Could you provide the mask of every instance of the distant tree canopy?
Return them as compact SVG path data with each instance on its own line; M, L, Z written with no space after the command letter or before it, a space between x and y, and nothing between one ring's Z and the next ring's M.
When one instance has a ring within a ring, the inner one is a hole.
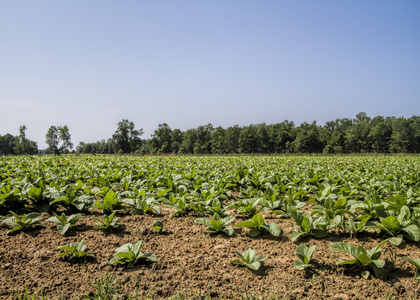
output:
M46 139L45 141L48 146L45 152L48 154L59 154L63 153L65 154L69 152L73 147L71 140L71 136L69 132L69 128L65 125L63 126L50 126L46 134ZM60 140L62 145L59 147Z
M101 154L124 153L159 154L218 154L241 153L348 153L420 153L420 116L414 116L410 118L398 117L385 117L379 116L372 118L362 111L353 119L344 118L326 122L325 126L320 126L315 121L311 123L303 123L297 126L292 122L287 120L280 123L270 124L252 124L241 127L237 125L226 128L218 127L214 128L212 123L183 131L179 129L171 129L167 123L159 124L150 139L143 140L139 138L143 133L142 129L136 130L133 122L124 119L117 124L117 129L111 138L93 143L87 143L81 142L76 148L76 153L96 153ZM26 126L21 126L19 136L15 137L9 134L0 137L0 154L29 154L37 152L37 147L35 142L27 140L25 134ZM57 153L69 151L73 146L70 141L70 137L67 126L59 127L51 126L47 133L48 152ZM60 140L62 145L58 147Z
M26 138L26 128L25 124L19 128L19 136L14 136L10 134L6 134L2 136L0 134L0 155L7 155L11 154L22 155L28 155L37 154L38 150L37 143Z

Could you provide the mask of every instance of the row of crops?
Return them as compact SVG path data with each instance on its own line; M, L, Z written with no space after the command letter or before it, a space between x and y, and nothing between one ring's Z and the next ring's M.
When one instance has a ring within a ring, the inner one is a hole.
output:
M397 245L404 240L410 243L420 241L420 156L356 157L321 157L317 156L283 157L270 156L260 157L176 157L54 156L50 157L1 157L0 162L0 219L10 226L8 234L33 226L41 225L39 212L48 212L55 216L47 220L56 223L59 231L64 234L73 226L82 214L90 215L97 220L99 228L108 229L117 225L115 216L121 213L161 215L163 207L168 207L172 217L197 216L195 223L205 225L206 232L235 235L235 231L229 224L236 220L233 215L245 217L234 226L249 228L247 234L253 238L261 234L281 235L281 229L276 222L268 223L263 217L272 214L279 218L289 218L296 225L290 239L297 243L305 237L321 238L331 235L354 238L367 232L375 234L384 240L371 250L344 243L330 244L332 251L349 253L354 259L340 261L339 264L354 264L360 267L364 275L369 276L368 269L372 269L379 276L384 263L379 260L381 247L387 241ZM310 267L309 262L314 249L301 244L297 249L298 262L296 268ZM237 263L251 257L262 259L250 249L240 255ZM157 223L153 225L157 231L163 230L163 223ZM409 262L420 267L418 261L407 258ZM245 265L256 267L249 260Z

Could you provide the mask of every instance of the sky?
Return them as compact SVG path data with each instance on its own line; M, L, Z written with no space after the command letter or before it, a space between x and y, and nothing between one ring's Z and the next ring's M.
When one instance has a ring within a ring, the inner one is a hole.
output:
M68 126L74 146L82 142L94 142L111 137L121 120L127 119L144 131L142 138L149 138L161 123L168 123L171 128L185 130L210 123L215 127L242 126L261 123L271 124L289 120L297 124L315 121L320 125L338 118L354 118L358 112L366 112L370 117L383 116L409 117L420 114L420 1L416 0L347 0L298 0L216 0L208 1L178 0L174 1L138 0L71 0L65 1L1 0L0 8L0 134L19 135L19 126L26 125L26 137L37 142L39 149L46 149L45 135L50 126Z

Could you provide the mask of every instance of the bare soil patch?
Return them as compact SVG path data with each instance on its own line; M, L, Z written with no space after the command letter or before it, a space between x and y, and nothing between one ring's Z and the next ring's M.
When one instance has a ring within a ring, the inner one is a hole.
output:
M346 254L333 252L327 247L331 242L342 241L356 245L360 244L369 249L377 245L381 240L368 233L352 240L341 236L331 236L323 239L305 238L292 243L290 237L294 225L291 220L278 218L273 215L267 217L279 224L283 232L279 239L266 234L256 238L247 237L245 228L234 237L222 235L209 235L204 232L205 227L193 222L198 215L181 218L169 216L170 210L164 208L162 216L119 215L121 228L105 234L94 229L95 221L86 216L79 222L79 226L64 238L52 224L7 236L7 225L0 225L0 299L16 299L16 294L23 295L26 286L30 294L41 289L49 296L60 296L64 299L74 299L93 292L92 285L105 274L115 277L119 296L138 294L140 300L148 295L155 299L172 297L180 293L199 300L203 295L221 299L239 299L245 294L265 297L299 299L383 299L389 297L396 299L417 298L420 288L413 276L415 269L400 257L405 256L415 259L420 257L418 244L404 242L397 248L386 243L384 249L393 247L397 252L395 264L391 263L390 256L384 251L383 258L387 260L386 268L391 272L383 279L373 278L366 280L360 276L360 272L336 266L335 262L342 258L349 258ZM132 269L107 265L107 261L113 256L115 249L126 243L134 243L143 239L142 251L156 253L159 262L148 266L136 266ZM94 253L95 258L84 262L68 261L57 257L59 247L84 238L88 253ZM257 272L231 265L230 261L236 258L235 251L241 252L251 247L267 257L262 268ZM297 244L318 245L313 255L316 275L293 269ZM167 234L159 234L150 229L155 219L163 220ZM242 217L234 222L241 222ZM43 220L50 216L45 214Z

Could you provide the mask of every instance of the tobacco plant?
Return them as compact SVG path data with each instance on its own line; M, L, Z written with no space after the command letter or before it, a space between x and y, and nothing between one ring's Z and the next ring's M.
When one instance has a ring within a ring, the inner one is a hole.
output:
M139 250L143 242L144 241L140 240L134 245L130 243L124 245L116 249L114 256L108 263L111 264L127 264L127 268L132 268L136 264L142 262L147 262L145 263L153 262L157 262L157 257L154 253L148 252L150 253L144 253Z
M376 223L370 228L380 228L381 232L391 236L396 236L403 233L406 238L412 241L416 242L420 241L420 230L418 226L414 224L411 220L411 216L409 208L407 206L403 206L400 211L399 215L397 217L393 216L389 216L380 220L380 223Z
M353 259L344 259L340 260L335 264L340 265L352 265L356 268L361 270L361 274L363 278L367 279L370 275L369 269L373 270L376 277L382 277L387 271L384 269L385 261L379 259L382 253L381 246L390 240L385 240L377 246L368 251L360 245L356 247L356 246L342 242L338 242L330 244L329 247L332 251L337 252L344 252L349 254L353 256Z
M228 224L235 220L235 217L231 216L228 216L224 218L221 218L219 214L215 213L212 220L205 218L201 218L195 219L194 223L206 225L207 227L205 231L209 233L219 233L223 232L229 236L231 236L235 233L232 227L226 227Z
M367 216L359 222L355 222L352 218L348 218L346 223L344 225L347 230L350 234L350 238L356 237L356 234L361 232L366 231L370 228L364 225L370 220L371 216Z
M306 246L303 242L297 247L295 254L298 258L298 259L294 261L294 268L298 270L309 269L313 266L310 263L313 253L317 245L314 245L310 247Z
M94 200L90 195L84 194L83 194L78 197L76 197L77 187L75 190L74 188L70 186L66 186L64 195L61 195L56 199L50 202L50 206L56 203L58 203L64 206L65 208L73 210L82 211L87 211L93 206Z
M325 219L321 217L315 220L311 216L307 214L293 209L290 209L286 212L294 219L296 223L299 227L300 231L296 232L292 232L291 239L294 243L299 237L307 236L308 235L316 237L324 237L328 235L327 231L334 226L329 224Z
M236 213L249 216L253 216L257 214L263 210L263 208L261 208L260 202L262 202L262 199L254 198L250 198L252 199L244 199L236 202L228 206L227 208L231 208L236 209Z
M169 215L171 216L184 216L188 214L192 209L190 203L187 203L184 197L177 199L176 198L172 196L169 201L163 201L162 204L168 207L175 209L176 210Z
M222 205L221 201L217 198L213 198L205 202L205 209L208 215L213 215L217 213L218 214L221 216L225 216L230 215L231 212L229 211L227 206Z
M414 259L414 260L407 257L401 257L405 260L411 264L415 267L417 271L416 272L414 275L415 279L420 280L420 259Z
M3 222L13 227L13 228L6 233L8 235L14 232L28 229L29 228L39 226L46 226L38 221L42 218L42 214L36 212L30 213L21 217L20 217L15 213L12 211L9 212L14 216L7 218L4 219Z
M143 215L149 213L153 212L156 214L160 215L161 213L161 209L157 204L159 203L153 198L147 198L141 197L137 199L136 199L132 210L133 214Z
M85 252L85 251L87 247L84 243L84 239L83 239L79 242L71 242L69 246L59 246L58 249L61 250L68 251L66 252L61 252L57 255L60 257L69 257L69 260L74 259L87 259L90 257L94 257L94 255L90 253Z
M115 218L117 211L114 211L111 215L107 216L108 215L104 215L103 220L99 218L92 216L91 218L97 221L96 225L97 225L99 230L108 230L119 226L120 225L118 222L119 218Z
M113 211L120 211L125 210L125 207L123 206L124 202L120 200L120 196L116 193L112 191L108 191L110 192L107 192L103 199L104 200L97 200L96 204L93 208L101 209L102 210L109 213Z
M152 228L159 233L164 233L165 229L164 228L163 222L160 220L155 220L153 224L153 227Z
M264 216L260 215L254 215L252 219L250 220L244 221L239 223L234 226L237 227L241 227L239 226L245 227L250 229L249 233L248 233L251 237L255 237L263 233L264 232L268 232L272 235L276 237L279 237L281 233L281 230L278 224L274 222L270 223L265 223L265 221Z
M77 214L74 214L68 217L63 213L62 212L61 216L53 212L54 216L47 219L46 221L52 222L56 224L57 226L58 231L63 235L72 227L76 226L76 222L80 219L81 213Z
M232 264L244 266L249 268L252 270L257 271L261 266L261 262L265 260L266 258L265 256L256 254L256 250L249 248L251 249L245 250L241 255L239 252L235 251L236 255L238 255L240 259L235 259L231 261Z

